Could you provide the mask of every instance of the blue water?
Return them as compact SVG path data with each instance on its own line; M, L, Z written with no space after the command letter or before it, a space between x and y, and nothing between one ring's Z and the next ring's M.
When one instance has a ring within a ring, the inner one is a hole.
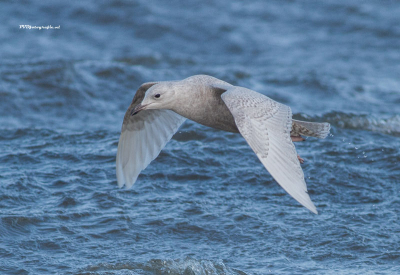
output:
M350 1L340 0L318 1L144 1L28 1L3 1L0 5L0 170L0 274L344 274L400 274L400 3L396 1ZM311 121L326 121L332 124L332 135L323 141L311 138L295 147L305 160L303 167L310 195L320 214L314 215L301 206L278 186L240 135L215 130L187 121L158 157L141 175L131 190L118 189L115 174L115 158L123 116L140 84L149 81L182 79L195 74L209 74L234 84L251 88L291 107L295 118ZM60 26L60 29L22 29L19 25L44 26Z

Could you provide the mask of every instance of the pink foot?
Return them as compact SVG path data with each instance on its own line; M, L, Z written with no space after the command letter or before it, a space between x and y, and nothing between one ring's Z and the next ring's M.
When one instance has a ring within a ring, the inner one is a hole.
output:
M303 137L299 136L291 136L292 141L295 142L304 141L305 139Z
M304 163L304 159L302 159L298 154L297 157L300 163L303 164Z

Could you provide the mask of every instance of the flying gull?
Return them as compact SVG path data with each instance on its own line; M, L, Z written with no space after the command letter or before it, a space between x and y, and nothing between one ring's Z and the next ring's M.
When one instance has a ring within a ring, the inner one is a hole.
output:
M172 137L187 118L206 126L242 135L265 167L282 188L301 204L317 215L317 211L308 194L303 172L300 165L304 160L297 155L293 141L304 141L303 136L325 138L329 133L331 126L327 123L304 122L292 119L292 113L290 108L250 89L232 85L226 82L207 75L195 75L180 81L150 82L142 84L136 93L124 117L118 148L116 160L116 173L119 187L126 185L129 189L135 182L140 172L148 166L151 161L155 159L166 144Z

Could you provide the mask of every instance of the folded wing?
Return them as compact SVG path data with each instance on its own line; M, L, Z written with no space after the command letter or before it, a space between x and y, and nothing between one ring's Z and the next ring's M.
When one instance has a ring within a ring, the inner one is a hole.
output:
M317 211L308 194L303 172L300 165L294 145L291 140L290 135L292 124L292 113L290 108L254 91L240 87L233 86L229 87L220 87L228 89L221 96L223 100L233 115L237 126L240 132L265 167L282 188L290 194L295 199L312 212L317 214Z

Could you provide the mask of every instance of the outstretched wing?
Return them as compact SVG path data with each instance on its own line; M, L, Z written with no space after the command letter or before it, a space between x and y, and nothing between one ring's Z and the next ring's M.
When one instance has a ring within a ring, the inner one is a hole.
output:
M292 113L290 108L254 91L245 88L233 86L230 87L226 86L227 91L221 95L223 100L231 112L234 118L239 131L256 154L259 159L281 187L300 203L311 211L317 214L317 211L308 194L303 172L300 165L294 145L291 140L290 134L292 123Z
M146 90L157 83L152 83L146 83L141 86L136 93L134 98L125 115L120 136L116 160L116 171L118 184L119 188L125 185L129 188L134 184L141 171L146 168L149 163L157 157L163 148L176 132L181 125L185 120L185 118L170 110L144 110L132 117L131 111L142 101Z

